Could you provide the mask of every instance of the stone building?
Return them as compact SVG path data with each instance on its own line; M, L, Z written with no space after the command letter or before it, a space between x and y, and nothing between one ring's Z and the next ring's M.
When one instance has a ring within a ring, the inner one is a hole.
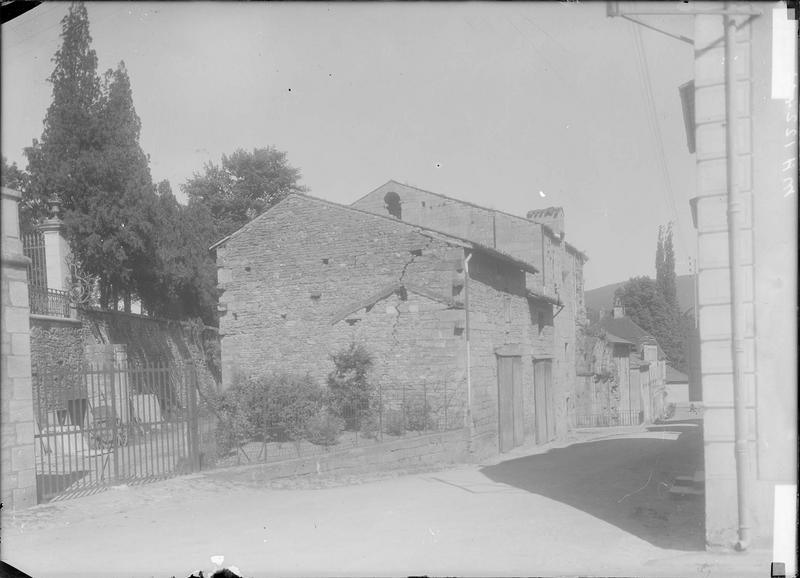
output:
M478 241L436 231L402 220L294 193L215 245L219 281L223 387L230 387L238 374L306 373L322 383L333 368L331 355L353 342L364 343L376 359L373 377L384 391L422 389L459 395L471 436L472 451L478 454L507 450L529 439L551 439L561 427L553 410L557 400L552 389L534 388L534 373L541 387L553 352L554 329L551 302L532 296L525 277L542 276L538 266Z
M584 295L583 266L587 259L586 255L565 240L564 211L559 206L529 211L526 218L481 206L393 181L389 181L353 203L353 207L378 214L389 215L408 223L441 231L502 251L534 266L537 273L527 273L525 281L527 296L553 320L553 334L542 359L542 379L550 380L546 387L552 391L553 414L550 438L564 435L574 414L574 392L576 380L576 340L586 322Z
M608 425L630 425L643 422L648 423L664 417L666 409L666 356L656 340L625 314L625 308L616 302L612 312L587 328L587 334L579 343L579 384L576 396L576 425L583 426Z
M796 49L797 23L784 3L731 3L731 50L735 55L731 77L726 80L726 40L724 17L717 3L707 2L695 6L706 13L694 15L695 73L690 92L694 109L689 121L691 135L696 142L697 196L691 201L698 246L698 300L704 418L706 540L710 545L743 547L768 543L773 534L774 512L796 513L797 441L797 88ZM729 210L736 220L740 263L733 271L738 293L731 291L731 264L729 254ZM738 337L733 332L732 313L738 305L743 320ZM733 88L729 93L734 124L726 121L726 83ZM735 374L740 373L744 396L735 394ZM731 123L734 149L727 151L726 136ZM737 350L743 353L738 373L733 361ZM785 561L792 562L794 544L790 544ZM787 497L785 505L775 502L781 494ZM735 417L743 409L741 421Z
M22 252L18 214L19 192L2 187L2 360L1 364L2 380L2 412L0 416L2 427L2 451L0 485L3 515L36 504L36 484L34 454L34 424L33 401L31 390L31 363L27 267L29 262Z

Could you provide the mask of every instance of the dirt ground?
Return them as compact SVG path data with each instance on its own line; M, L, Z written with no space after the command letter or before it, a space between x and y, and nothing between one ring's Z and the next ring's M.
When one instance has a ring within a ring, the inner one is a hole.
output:
M188 576L195 570L213 571L212 556L224 556L223 566L236 565L245 576L399 576L411 575L508 576L769 576L769 552L711 553L703 551L703 499L675 500L665 490L672 476L692 471L697 466L699 425L686 422L665 427L594 434L581 441L542 448L519 448L489 463L421 473L345 480L315 479L266 486L250 481L247 468L219 470L136 487L120 487L92 496L39 506L15 515L3 514L2 559L33 576Z

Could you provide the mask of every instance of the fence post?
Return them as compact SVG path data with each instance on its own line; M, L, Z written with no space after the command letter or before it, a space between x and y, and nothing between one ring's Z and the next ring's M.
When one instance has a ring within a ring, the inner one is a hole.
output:
M382 426L383 418L383 411L382 388L382 383L379 383L379 439L381 443L383 440L383 424Z
M406 401L405 382L403 381L401 386L402 396L402 426L403 434L405 434L406 428Z
M200 456L199 443L198 420L197 395L197 378L194 366L195 365L191 364L184 368L185 382L187 387L189 406L189 440L190 446L189 450L190 456L190 467L192 472L200 471Z
M111 424L106 424L106 427L111 427L111 433L113 458L114 478L115 483L119 478L119 467L117 445L118 428L117 421L119 418L117 413L116 392L116 385L115 364L107 363L103 365L107 374L104 384L107 389L110 384L111 398Z
M268 463L268 457L267 453L268 449L268 441L269 429L267 421L269 414L269 388L265 386L264 395L264 400L262 409L263 437L263 456L264 463Z

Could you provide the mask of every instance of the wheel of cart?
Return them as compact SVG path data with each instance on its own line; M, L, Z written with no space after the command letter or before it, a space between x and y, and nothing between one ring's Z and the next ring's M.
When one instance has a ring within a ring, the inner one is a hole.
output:
M127 429L122 423L120 419L116 417L112 407L108 406L99 406L92 409L92 413L94 425L94 438L98 446L105 449L110 449L116 445L121 446L127 445L128 441Z

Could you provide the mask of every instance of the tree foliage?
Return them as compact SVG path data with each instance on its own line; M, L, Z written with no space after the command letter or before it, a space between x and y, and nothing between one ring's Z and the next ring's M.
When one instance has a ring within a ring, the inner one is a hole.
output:
M687 346L689 335L694 325L693 316L688 313L684 314L680 311L677 301L675 261L671 226L659 228L656 252L656 280L646 277L634 277L615 291L615 297L620 299L626 314L639 326L656 338L672 365L683 372L687 369Z
M213 216L217 235L223 237L235 231L292 192L306 192L305 187L299 185L300 171L288 164L286 153L272 147L255 148L251 153L240 148L230 155L223 155L220 166L211 162L205 164L203 172L194 174L181 188L191 202L205 206Z
M62 44L54 58L55 68L49 79L53 87L53 99L46 114L42 138L26 149L30 179L25 195L33 217L40 218L48 201L58 196L63 204L66 231L73 253L83 272L99 277L102 305L115 307L119 296L123 297L129 310L130 298L139 295L152 284L154 259L153 232L154 195L147 157L139 145L140 121L134 109L130 81L124 63L106 73L102 82L97 73L97 56L92 48L87 10L82 3L73 3L62 21Z

